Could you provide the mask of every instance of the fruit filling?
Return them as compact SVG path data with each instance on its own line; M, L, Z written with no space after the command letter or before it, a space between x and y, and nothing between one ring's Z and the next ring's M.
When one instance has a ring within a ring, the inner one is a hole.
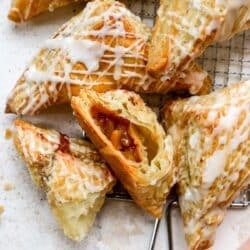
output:
M102 131L111 142L112 142L113 146L123 154L125 158L136 162L140 162L141 160L139 148L140 144L141 144L137 133L133 127L133 124L128 120L118 116L114 113L107 110L102 107L96 106L92 106L92 116L95 120L96 124L100 127Z

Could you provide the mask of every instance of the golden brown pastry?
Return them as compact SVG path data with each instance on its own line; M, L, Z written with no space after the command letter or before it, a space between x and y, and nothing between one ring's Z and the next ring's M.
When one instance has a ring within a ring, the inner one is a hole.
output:
M54 9L67 5L71 3L79 1L80 0L12 0L10 9L8 14L8 18L13 21L16 22L22 22L27 20L43 12L48 11L54 11Z
M114 178L91 143L82 140L70 138L57 132L58 131L47 129L42 129L20 120L15 120L14 142L18 151L26 163L34 183L46 192L49 204L56 219L64 231L65 235L74 240L79 240L83 239L93 223L97 213L101 208L104 202L106 193L111 190L115 182Z
M165 125L167 132L172 136L174 144L174 164L179 169L178 186L179 202L184 223L184 227L186 236L190 250L200 250L209 248L213 244L215 232L218 226L223 220L226 209L246 185L250 183L250 81L245 81L217 91L209 95L176 101L168 102L165 107L164 111Z
M34 114L47 107L56 104L70 102L71 97L78 94L81 86L87 86L103 91L109 89L118 88L122 87L141 92L154 92L163 93L174 89L176 87L149 76L146 71L148 41L150 34L149 28L144 24L121 3L111 0L97 0L87 4L86 8L78 15L65 24L45 44L35 57L23 74L12 91L8 100L6 111L19 114ZM195 70L190 68L181 75L178 87L178 90L187 89L191 86L190 92L195 93L202 92L203 86L211 83L206 72L196 66ZM197 84L194 86L193 82Z
M197 64L194 61L190 63L189 67L182 72L179 76L179 78L177 82L173 81L163 81L162 88L158 88L156 92L160 93L173 92L179 93L180 92L188 92L192 95L202 95L207 94L211 92L212 85L212 81L210 77L206 71L204 70Z
M237 33L249 28L250 26L250 1L246 0L178 0L174 1L170 0L161 0L155 25L153 31L152 41L149 50L149 56L147 68L150 73L163 79L170 79L172 83L179 78L179 74L186 69L193 60L203 53L204 50L211 44L215 42L227 40Z
M170 189L175 184L175 172L172 163L172 142L171 137L167 136L159 123L155 114L152 110L148 108L140 97L134 93L124 90L115 90L104 93L98 93L91 90L83 89L80 93L80 97L72 97L72 107L81 125L104 158L109 164L117 177L138 205L155 217L161 217L163 207Z

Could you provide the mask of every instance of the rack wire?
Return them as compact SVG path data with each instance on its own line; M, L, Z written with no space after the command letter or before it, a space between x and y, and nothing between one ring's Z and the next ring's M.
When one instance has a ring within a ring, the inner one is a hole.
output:
M172 227L172 209L177 208L179 207L177 197L174 195L170 195L167 200L166 202L165 209L165 214L162 220L165 220L167 229L168 245L168 250L174 250ZM250 205L250 187L247 188L249 189L247 189L241 193L239 197L233 202L229 208L230 209L245 209L249 207ZM158 233L161 220L159 219L155 219L154 224L153 230L151 236L150 242L148 248L148 250L153 250L155 249L155 245L157 238ZM114 193L108 194L107 198L112 200L129 202L133 202L133 201L129 195L125 192L119 192L115 191Z
M210 75L214 83L214 89L225 87L233 83L250 78L250 31L246 31L238 35L232 39L223 43L215 44L206 49L202 56L197 60L200 64ZM138 1L128 0L124 0L125 4L147 24L152 27L156 15L159 4L158 1L152 0L142 0ZM174 250L172 228L172 209L178 208L178 204L177 197L171 194L166 201L165 212L165 217L161 220L165 220L167 229L168 243L169 250ZM250 185L231 205L229 209L247 209L250 205ZM124 192L116 191L108 196L109 199L120 201L132 202L132 200L128 194ZM154 250L160 223L160 219L155 219L153 231L148 249L150 250Z

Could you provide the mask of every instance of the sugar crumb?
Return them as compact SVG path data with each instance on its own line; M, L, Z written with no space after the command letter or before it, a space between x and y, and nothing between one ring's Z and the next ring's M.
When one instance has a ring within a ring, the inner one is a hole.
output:
M4 185L4 189L5 191L9 191L13 189L15 187L10 183L5 183Z
M3 212L4 214L5 209L3 205L0 205L0 216Z
M8 128L5 130L5 139L7 139L8 140L12 138L12 130Z

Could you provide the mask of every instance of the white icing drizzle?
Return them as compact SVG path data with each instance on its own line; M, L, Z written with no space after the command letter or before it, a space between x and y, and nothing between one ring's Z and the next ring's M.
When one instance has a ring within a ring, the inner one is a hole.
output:
M242 111L246 112L247 116L243 123L234 133L234 135L227 144L222 140L224 146L223 149L216 150L207 160L205 165L204 174L203 178L204 182L210 185L214 182L216 178L222 174L229 158L233 151L237 150L237 149L241 143L246 142L250 135L249 129L250 125L250 117L249 113L250 107L250 103L246 103L243 107L230 107L226 115L221 117L218 127L214 129L214 133L216 134L223 130L228 130L237 124L238 119Z
M17 126L15 129L21 145L25 159L29 161L30 164L33 164L39 158L38 155L46 155L48 156L53 154L57 149L60 142L60 137L59 133L54 132L42 133L42 130L38 129L36 134L34 131L22 128ZM44 139L43 141L39 136L39 133L43 135Z
M19 114L32 114L57 102L58 97L63 89L67 89L68 100L70 100L72 95L71 89L73 85L82 85L89 86L101 84L115 84L116 87L123 87L139 91L146 91L152 86L158 93L163 88L165 92L175 86L175 81L170 83L168 77L160 79L153 78L146 72L148 40L150 35L150 30L134 15L121 4L112 0L100 1L97 0L88 4L82 13L72 19L61 28L52 38L47 41L26 70L9 97L8 103L12 103L14 111ZM182 82L185 81L185 86L194 86L189 90L193 93L197 93L202 86L203 81L206 76L204 72L200 73L194 73L189 71L182 75ZM96 15L96 10L103 5L106 7L101 14ZM127 30L125 23L135 26L133 31ZM193 30L193 35L196 35L196 30ZM189 78L184 78L187 74Z
M206 185L206 187L210 187L218 177L224 173L226 165L231 164L228 160L241 144L248 142L250 135L250 88L250 81L245 82L241 83L236 87L232 86L230 92L223 94L223 91L215 92L204 98L205 103L202 103L200 97L191 97L188 105L184 107L185 112L193 112L203 114L207 112L206 125L212 128L209 133L209 136L198 130L190 136L189 141L192 150L196 150L196 156L202 149L202 154L206 156L204 163L203 181ZM204 142L201 150L199 147L201 138L204 138ZM241 115L245 115L244 119L239 125L239 119L243 119ZM209 107L206 106L206 97L209 101ZM248 161L241 156L241 160L246 163ZM210 153L211 147L215 147L212 154ZM216 145L214 145L216 138L218 139ZM201 156L199 156L197 160L199 160Z
M195 132L195 133L191 135L189 139L189 143L192 149L195 149L198 144L198 143L200 139L200 135L198 131Z
M25 159L31 166L37 164L45 164L46 162L41 163L41 158L45 159L46 158L50 159L51 165L46 174L48 178L47 184L54 194L58 202L66 202L76 198L81 199L86 198L89 193L99 192L106 188L110 183L114 181L113 177L107 168L104 163L95 161L91 159L88 153L97 153L92 149L82 144L78 144L76 139L72 139L68 138L71 152L77 152L81 157L77 158L70 154L62 153L57 151L59 147L61 134L53 130L44 130L36 127L24 128L21 126L16 126L15 129ZM44 170L47 171L47 166L44 166Z
M199 190L194 187L187 187L184 194L182 196L182 200L196 202L194 201L199 201L201 197L200 198L201 194L200 195Z
M107 169L94 165L93 162L86 162L81 160L77 158L72 158L68 155L56 154L55 158L51 167L49 174L49 178L47 182L49 188L50 196L53 192L53 195L58 203L63 203L71 201L77 201L87 199L89 194L103 191L113 180L112 174L107 174Z
M190 7L200 13L199 18L190 20L190 16L180 15L174 10L168 10L167 16L164 4L160 6L158 14L159 17L162 18L162 22L166 22L169 28L169 29L173 29L178 31L178 35L172 35L170 31L165 33L166 39L170 39L170 47L169 60L171 64L167 66L165 73L162 77L162 80L171 79L172 75L174 73L174 67L179 65L182 59L188 55L190 56L189 62L193 61L195 55L192 55L191 52L197 39L203 35L209 35L216 29L217 29L219 24L215 25L212 19L213 26L210 24L209 19L211 16L216 14L216 10L212 9L205 5L202 1L198 0L190 0ZM207 28L207 34L203 34L206 26ZM182 37L183 35L187 36L186 38L180 37L180 33ZM185 64L188 65L188 63Z
M189 65L197 56L196 51L192 52L198 40L205 41L213 32L217 32L214 38L214 42L228 39L234 34L235 23L239 23L236 32L241 31L250 18L250 0L216 0L215 7L210 3L206 3L200 0L190 0L189 4L190 13L184 14L173 8L171 9L162 4L158 11L158 15L161 21L162 22L168 24L164 26L168 29L164 32L164 36L170 41L170 51L168 57L169 62L166 66L161 78L162 81L175 77L176 71L184 59L185 57L185 65L180 69L185 70ZM239 10L243 5L248 9L248 13L239 21ZM173 2L172 6L174 6Z
M202 242L203 239L211 238L216 228L223 218L226 207L230 205L231 200L238 192L241 188L249 182L250 171L249 167L250 147L250 81L246 81L229 87L227 89L218 91L202 97L193 97L186 101L176 102L176 107L173 103L172 112L179 112L183 110L183 117L189 118L183 120L189 124L183 124L179 118L180 126L176 135L172 128L172 134L176 139L181 133L183 137L175 142L184 142L178 149L184 157L180 159L179 168L183 167L179 183L180 189L179 199L182 213L184 218L185 232L189 239L190 246L194 245L198 246L197 242ZM185 141L188 136L189 134L189 141Z
M64 85L82 85L109 84L114 82L119 85L122 84L134 84L139 88L147 88L152 82L156 81L146 74L145 68L147 59L145 52L148 37L150 33L142 23L128 10L124 6L117 2L110 1L108 7L100 14L96 15L95 12L98 7L104 3L101 1L96 1L88 4L82 13L63 26L60 31L47 41L42 49L33 61L24 74L23 80L15 88L10 99L16 95L22 95L24 100L16 107L17 113L27 114L33 114L42 107L47 106L56 101L59 94ZM127 31L124 25L124 18L131 19L137 22L140 27L143 31L135 33L131 33ZM122 38L133 41L129 46L122 42ZM71 97L70 86L68 86L68 96ZM93 28L98 24L102 24L100 28ZM82 67L76 67L77 63L81 63Z
M106 46L101 44L98 42L93 41L85 39L86 40L77 40L70 38L72 37L66 37L68 38L60 39L51 39L46 41L45 47L52 50L55 49L59 49L59 48L67 53L67 55L70 59L71 63L75 64L78 62L80 62L86 65L88 71L91 72L95 71L99 69L99 64L100 60L103 56L106 49Z

